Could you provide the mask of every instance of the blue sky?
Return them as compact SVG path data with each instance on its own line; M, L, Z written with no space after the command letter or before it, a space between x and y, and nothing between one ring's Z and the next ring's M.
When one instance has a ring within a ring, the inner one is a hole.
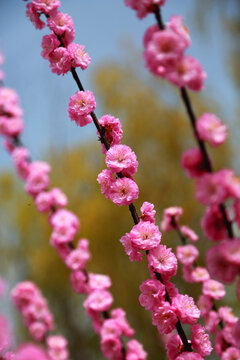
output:
M77 90L74 82L70 74L63 77L52 74L47 61L40 56L41 48L41 37L48 32L36 30L25 16L25 2L21 0L0 0L0 44L5 57L4 71L6 74L5 85L16 89L19 94L24 113L25 127L23 138L25 145L30 148L33 159L43 159L45 149L50 146L70 148L73 144L80 143L91 137L95 138L95 130L93 124L81 129L69 121L67 114L67 107L70 96ZM84 44L92 59L90 67L80 75L85 88L91 90L91 73L102 62L109 59L119 60L124 57L123 52L119 44L122 37L130 38L135 43L137 48L141 49L142 36L146 28L155 22L153 16L149 16L143 20L137 19L134 12L125 6L123 0L62 0L60 11L69 13L73 18L76 29L76 42ZM231 113L236 97L231 80L225 69L226 64L223 54L227 47L227 38L221 31L217 15L212 14L208 22L208 37L203 37L195 29L192 13L192 8L197 0L168 0L163 8L163 14L165 22L173 14L182 14L191 32L193 45L190 50L191 54L199 59L208 75L208 79L206 83L206 94L210 93L218 99L224 99L224 106L222 110L224 114ZM12 167L10 157L0 148L0 169ZM101 110L98 106L96 113L101 116ZM147 70L142 66L142 70L145 74Z

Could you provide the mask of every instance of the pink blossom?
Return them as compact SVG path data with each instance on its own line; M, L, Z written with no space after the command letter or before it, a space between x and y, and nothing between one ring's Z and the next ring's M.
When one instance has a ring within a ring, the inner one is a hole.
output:
M36 196L35 201L36 206L38 211L43 213L48 211L51 209L52 203L52 198L51 193L46 191L42 191Z
M162 333L167 334L173 331L178 320L174 309L168 302L163 302L153 313L152 323L157 326L159 332Z
M32 0L33 5L36 10L45 14L51 14L55 12L53 11L56 11L60 5L60 1L58 0Z
M41 54L43 58L49 60L49 57L52 52L53 51L59 47L60 43L60 42L56 36L55 34L49 34L51 35L47 35L43 36L41 46L42 46L42 50Z
M210 145L214 147L222 144L226 140L227 132L227 126L222 124L221 120L214 114L208 113L206 113L199 117L196 124L197 131L201 139L208 142Z
M217 205L224 201L228 196L227 190L226 190L221 172L214 172L216 173L202 175L201 177L197 179L196 186L196 192L195 194L198 201L203 204L208 205Z
M93 327L96 333L100 335L102 326L104 321L104 320L101 313L97 311L91 310L90 308L86 308L86 311L89 317L91 318Z
M240 347L240 319L237 319L239 320L235 323L232 334L234 339L235 344L239 349Z
M216 300L220 300L221 299L225 296L226 292L223 284L215 280L209 279L210 280L206 280L203 284L203 294L212 298Z
M67 342L66 338L61 335L51 335L53 336L48 336L47 341L48 350L48 354L50 358L50 360L67 360L69 356L69 353L67 347Z
M113 302L113 298L110 292L109 292L105 290L94 290L89 294L87 298L84 302L84 307L87 309L94 311L100 312L107 311L111 306Z
M205 333L204 329L200 324L196 324L191 326L191 330L192 334L191 338L192 342L192 346L197 352L199 354L203 357L205 356L209 356L211 354L212 350L212 348L211 343L209 339L209 335Z
M66 196L61 189L57 188L53 188L50 190L51 198L52 196L52 201L54 206L63 207L64 207L68 204L68 200Z
M18 148L14 148L12 152L12 158L15 166L19 175L22 179L26 180L27 177L29 173L29 160L28 162L29 156L29 152L26 148L22 147L16 147Z
M194 263L197 258L199 254L199 253L196 247L192 245L185 245L183 246L177 246L176 250L176 254L177 258L183 265L188 266Z
M229 344L228 345L225 339L224 340L223 330L221 330L217 332L215 339L215 344L214 349L217 355L221 356L224 351L228 348Z
M218 311L220 318L225 322L229 324L234 324L238 321L238 317L235 316L231 307L225 306L223 306L219 308Z
M191 45L191 40L189 31L185 24L183 22L183 17L181 16L171 16L169 22L167 22L166 26L178 35L185 42L185 46L188 47Z
M188 227L184 225L180 227L180 230L181 232L184 236L186 238L192 242L194 242L198 241L198 236L193 230Z
M16 350L14 360L49 360L47 355L45 351L39 346L30 343L26 343L22 345Z
M111 186L114 182L114 180L113 175L111 171L107 169L105 169L98 175L97 180L101 187L101 193L105 195L106 198L109 198L110 190Z
M88 252L84 252L80 249L78 248L73 250L72 250L68 255L65 260L66 265L72 270L77 270L85 268L86 264L90 257Z
M206 173L206 169L204 160L203 156L201 152L198 148L190 148L184 152L181 158L181 165L184 170L185 170L187 175L191 178L199 177L205 173Z
M0 134L1 134L5 136L17 136L21 134L23 130L24 125L22 119L18 117L12 117L0 116Z
M28 3L27 6L26 15L34 25L36 29L40 29L40 30L44 28L45 26L45 24L40 18L41 13L37 12L36 8L35 8L34 4L30 3Z
M47 22L49 27L56 35L60 36L65 46L69 44L74 40L75 34L74 24L72 18L67 14L65 14L61 12L55 12L52 16L48 18Z
M50 67L51 67L52 72L57 74L58 75L63 75L70 71L71 67L71 57L69 53L66 48L62 47L58 47L49 54Z
M162 304L163 301L164 303L165 297L164 299L165 293L165 286L159 281L154 279L150 279L145 281L139 286L141 293L139 297L139 301L142 306L146 308L146 310L150 310L152 311Z
M129 256L131 262L132 261L142 261L143 254L139 251L135 249L132 245L131 240L131 235L128 233L126 233L120 240L120 241L124 247L124 249L127 255Z
M227 344L230 344L234 346L236 345L235 343L235 339L234 334L235 324L232 324L229 323L225 324L225 325L223 329L223 335L224 339ZM239 337L239 332L238 334L238 339Z
M68 210L64 209L59 209L51 216L50 221L51 224L53 228L53 232L51 236L51 243L54 247L56 244L60 244L70 242L74 239L74 237L79 229L79 221L75 214L74 214Z
M143 44L144 48L147 48L147 46L151 40L153 36L153 34L159 31L159 27L156 23L155 25L153 25L147 28L147 29L144 34L143 39Z
M111 171L117 173L121 172L125 176L132 176L136 173L138 165L138 162L135 154L131 149L131 148L125 145L114 145L110 147L111 148L107 151L106 160L106 164Z
M105 290L112 286L110 277L106 275L89 273L89 279L88 283L90 291L97 290Z
M113 201L116 205L120 206L125 205L123 206L128 206L138 198L139 190L137 185L134 180L130 179L126 177L122 177L124 178L119 178L114 181L111 186L109 193L109 199Z
M148 221L140 221L137 225L133 226L133 227L129 235L130 235L131 241L132 246L137 250L142 250L144 251L156 248L159 244L161 240L161 234L158 227L152 223Z
M99 119L100 126L101 125L104 129L104 133L109 145L112 146L118 144L120 144L120 142L122 138L122 133L123 133L120 121L116 118L111 115L105 115ZM105 155L107 151L104 145L105 144L101 144L102 151ZM98 131L97 134L99 135Z
M202 267L196 267L192 272L192 280L195 282L203 282L209 279L210 277L210 276L206 268Z
M142 344L137 341L138 340L133 339L129 341L128 340L127 347L126 360L146 360L147 356L147 354L144 350Z
M16 285L11 294L12 300L17 309L21 312L24 322L29 329L31 336L37 341L42 341L44 337L48 331L53 329L53 318L50 312L46 301L39 290L35 285L35 284L29 281L25 281Z
M48 173L49 173L51 168L50 168L49 164L48 164L44 162L36 161L29 164L29 169L28 167L29 172L26 181L25 190L31 195L35 196L42 191L46 189L49 184L49 180Z
M175 360L203 360L205 359L198 354L199 353L188 352L184 352L180 354Z
M226 236L226 226L221 212L219 208L219 207L214 205L214 206L207 207L204 215L201 221L201 226L203 229L205 236L214 241L218 241L224 239Z
M169 359L170 360L175 360L179 354L180 355L184 350L184 346L181 339L179 335L175 334L168 340L168 341L166 345L167 351L167 355Z
M226 240L222 242L218 248L222 255L225 260L230 263L234 265L240 265L240 239L229 239L231 240Z
M163 219L160 225L162 230L165 232L170 231L168 230L176 229L176 227L178 223L179 217L182 215L183 211L181 207L169 207L164 210Z
M45 335L48 330L47 325L39 321L33 321L29 326L29 331L32 338L36 341L41 342L44 338Z
M119 326L118 322L114 319L106 319L103 324L101 330L101 339L106 339L109 337L115 337L119 338L121 334L121 329Z
M141 213L141 220L144 221L148 221L154 223L155 223L155 217L156 211L154 209L154 205L148 202L144 202L141 207L140 209Z
M164 245L159 245L158 247L154 249L149 251L148 257L148 261L149 265L153 267L154 271L155 271L161 274L165 280L167 280L171 277L175 275L177 270L177 260L171 248L168 248Z
M168 280L166 281L165 282L165 287L167 291L170 298L171 299L177 295L178 294L178 290L175 285L175 284L171 282Z
M33 282L29 281L25 281L18 284L14 287L11 293L11 298L16 308L20 311L25 307L29 305L34 297L38 297L39 296L39 292L37 288Z
M212 311L207 312L204 316L205 329L210 333L212 334L216 333L217 327L220 321L219 317L217 313L217 312L212 310Z
M184 280L185 281L189 283L195 282L194 281L192 275L193 270L193 266L191 265L187 266L189 265L183 265L182 270L182 276Z
M144 58L146 63L146 67L154 74L157 76L165 77L169 70L173 68L173 66L179 62L179 59L182 55L186 47L185 43L179 35L168 29L152 33L151 41L149 41L144 51Z
M135 332L130 326L128 322L127 323L126 315L125 311L120 308L115 308L117 309L113 309L110 314L112 318L116 320L117 321L123 335L127 337L129 337L133 336Z
M203 88L203 83L207 76L202 67L200 63L193 57L188 55L182 57L171 67L167 70L165 75L166 79L176 86L181 88L186 87L194 91L201 91Z
M79 67L83 70L85 70L89 65L91 61L91 59L89 55L86 51L84 51L85 46L77 44L78 43L70 43L67 48L68 51L71 56L72 64L73 67Z
M92 121L92 119L90 115L95 109L96 105L95 99L93 93L87 90L88 91L77 91L74 95L70 97L68 112L69 112L69 116L71 120L76 122L77 125L81 126L81 127L86 125Z
M219 245L215 246L208 250L206 257L206 261L210 275L216 279L225 283L229 284L233 282L238 273L238 266L232 264L225 260L224 254L220 251L221 249L221 243L219 247Z
M122 348L122 344L120 338L116 336L112 335L105 338L105 337L101 339L101 350L103 354L107 359L122 360L124 359Z
M236 360L240 359L240 350L234 347L230 347L222 353L221 360Z
M189 295L184 295L178 294L177 296L172 299L172 306L175 310L176 314L180 320L183 324L193 324L197 321L200 316L200 311L195 304L193 298L188 296Z
M82 271L73 271L70 276L70 280L72 287L76 293L83 294L87 294L89 290L88 288L87 279L87 278L84 272Z
M10 114L14 116L21 116L22 114L22 110L19 105L19 99L17 94L16 91L10 88L5 87L1 87L0 90L0 114L3 115L6 113Z
M166 0L124 0L125 4L125 5L130 7L134 10L136 11L137 17L141 19L145 17L148 13L154 12L154 6L159 5L157 6L162 6L165 4Z
M222 177L223 185L225 188L228 194L228 197L239 198L240 198L240 178L236 176L234 171L231 169L223 169L219 171L218 172L220 177Z

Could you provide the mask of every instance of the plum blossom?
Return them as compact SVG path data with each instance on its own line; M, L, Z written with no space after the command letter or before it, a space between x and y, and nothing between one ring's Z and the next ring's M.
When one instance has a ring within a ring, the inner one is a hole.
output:
M192 342L192 346L197 352L199 354L203 357L205 356L209 356L211 354L212 350L212 348L211 343L209 339L209 335L206 333L205 333L204 329L200 324L196 324L191 326L191 330L192 334L191 338Z
M203 156L201 152L198 148L190 148L184 152L181 158L181 165L182 167L190 178L196 178L206 173L206 169L204 160Z
M208 113L206 113L199 117L196 124L196 128L199 135L202 140L209 142L210 145L214 147L222 144L226 140L227 132L227 126L222 124L221 120L214 114Z
M172 299L172 306L175 310L178 317L183 324L193 324L197 321L200 316L200 311L195 304L193 298L188 296L189 295L184 295L178 294L177 296Z
M178 320L174 309L168 302L163 302L153 313L152 323L157 326L159 332L165 334L167 334L171 332L175 329L176 324Z
M131 149L131 148L125 145L114 145L110 147L111 148L107 151L106 160L106 164L111 171L117 173L121 172L125 176L132 176L136 173L138 165L138 162L135 154Z
M91 122L92 122L92 117L91 119L90 113L94 111L96 106L95 98L94 97L93 93L87 90L88 91L77 91L74 95L70 97L68 112L71 120L76 122L76 124L80 126L84 126Z
M151 267L157 272L161 274L165 280L167 280L171 277L175 275L177 270L177 260L171 248L168 248L164 245L159 245L158 247L154 249L149 251L148 258L148 262Z
M162 283L155 279L150 279L145 281L139 286L141 293L139 299L140 304L148 310L152 311L162 304L163 301L164 303L165 297L164 299L165 293L165 287Z
M125 5L130 7L134 10L136 11L137 17L141 19L145 17L148 13L154 12L154 6L162 6L165 4L166 0L124 0L125 4Z
M156 248L159 244L161 240L161 234L158 227L152 223L148 221L143 221L145 222L140 222L132 228L132 229L129 235L130 235L131 241L132 246L137 250L142 250L144 251Z
M215 280L209 279L210 280L206 280L203 284L203 294L212 298L216 300L220 300L221 299L225 296L226 292L223 284Z

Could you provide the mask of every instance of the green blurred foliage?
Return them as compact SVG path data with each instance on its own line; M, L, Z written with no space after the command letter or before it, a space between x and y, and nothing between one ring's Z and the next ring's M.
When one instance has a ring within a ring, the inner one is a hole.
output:
M124 135L122 143L128 144L135 151L139 161L139 168L136 178L141 193L136 203L138 211L143 201L154 202L157 212L157 223L159 223L164 208L176 205L184 207L183 223L193 227L201 235L200 248L205 251L208 244L202 236L198 223L204 209L194 199L194 181L187 179L180 166L180 159L183 150L195 145L188 122L177 92L168 85L150 78L140 79L138 73L138 63L131 67L128 58L125 64L108 63L100 67L95 74L94 81L98 95L102 102L102 108L116 116L120 116L123 124ZM61 187L69 198L69 208L77 214L81 220L81 229L79 236L88 238L93 257L88 270L110 275L113 283L112 290L115 300L114 306L126 309L129 322L136 330L136 338L142 341L150 359L165 359L164 352L156 328L152 326L150 313L144 310L138 303L139 285L149 277L145 260L141 263L131 263L125 253L119 240L125 233L130 231L133 224L128 208L115 206L101 195L96 179L98 173L105 167L104 158L100 150L100 145L96 141L67 151L65 150L52 151L45 156L52 166L51 185ZM7 276L11 275L12 282L28 279L35 281L49 301L50 307L54 314L58 330L69 338L72 359L102 359L99 349L99 339L92 329L90 321L84 312L82 305L84 297L73 294L69 284L69 272L61 262L54 249L49 246L50 227L46 215L38 214L32 200L24 193L23 184L15 179L15 174L2 174L0 178L0 218L1 224L0 237L3 260L0 265L0 271ZM215 167L225 166L229 161L231 150L228 143L213 153ZM181 269L173 280L182 292L186 292L196 298L199 292L199 286L185 284L181 279ZM213 111L218 107L215 103L195 95L194 102L198 115L203 111ZM174 232L163 236L163 243L174 248L180 243ZM18 321L16 327L20 332L19 341L28 336L21 325L20 317L16 315ZM201 255L200 264L204 261Z

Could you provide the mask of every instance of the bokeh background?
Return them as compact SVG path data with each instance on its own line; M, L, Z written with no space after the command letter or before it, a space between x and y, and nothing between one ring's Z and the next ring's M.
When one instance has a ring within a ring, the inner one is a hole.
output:
M119 241L120 237L131 229L132 223L128 209L115 206L101 195L96 179L97 175L104 167L104 160L93 124L81 129L70 122L67 113L68 98L77 90L71 75L59 76L52 74L47 62L40 55L41 36L48 32L36 30L25 16L25 2L18 0L0 0L0 45L5 57L4 71L6 75L4 85L17 89L24 112L25 128L23 139L26 146L30 149L33 159L49 161L52 167L51 185L61 187L69 197L69 208L78 214L81 221L81 229L79 236L89 238L92 260L88 270L110 275L113 283L112 289L115 299L115 306L121 306L126 310L129 321L136 330L136 338L142 341L152 360L166 358L156 328L151 325L151 315L138 304L139 286L148 276L145 263L130 263ZM177 90L160 79L154 79L144 67L142 56L142 37L146 28L154 23L154 17L150 15L140 22L132 10L124 6L123 0L91 0L85 1L62 0L61 11L69 13L73 18L76 29L76 42L84 44L92 59L90 67L79 75L86 89L92 90L96 96L98 117L110 113L121 119L124 132L123 143L128 144L136 153L140 164L136 179L140 189L140 195L136 205L138 209L144 201L154 202L157 212L157 223L161 220L163 208L175 205L185 208L182 223L193 227L200 235L199 247L203 250L200 263L204 265L204 251L210 245L201 232L199 221L204 209L194 200L194 184L184 174L180 166L181 153L195 143ZM10 289L16 282L28 279L35 281L48 299L50 307L55 317L57 330L65 335L69 340L72 359L90 360L103 358L99 350L99 338L94 332L82 306L84 297L73 294L69 284L69 273L49 244L50 229L46 217L37 213L32 201L24 192L23 185L17 178L9 157L2 148L0 155L0 242L1 251L0 273L6 280ZM185 22L191 33L193 43L188 52L199 59L208 75L204 92L200 94L190 93L198 116L203 112L216 112L229 127L229 140L222 148L211 151L214 161L214 168L233 167L239 176L239 133L240 45L240 4L238 0L183 1L173 0L167 2L163 10L164 22L173 14L182 14ZM12 320L16 343L30 339L18 315L7 300L0 307ZM181 291L197 298L200 290L198 286L185 284L181 279L181 268L174 279ZM178 241L175 234L166 234L162 242L175 249ZM236 308L235 287L228 287L227 302Z

